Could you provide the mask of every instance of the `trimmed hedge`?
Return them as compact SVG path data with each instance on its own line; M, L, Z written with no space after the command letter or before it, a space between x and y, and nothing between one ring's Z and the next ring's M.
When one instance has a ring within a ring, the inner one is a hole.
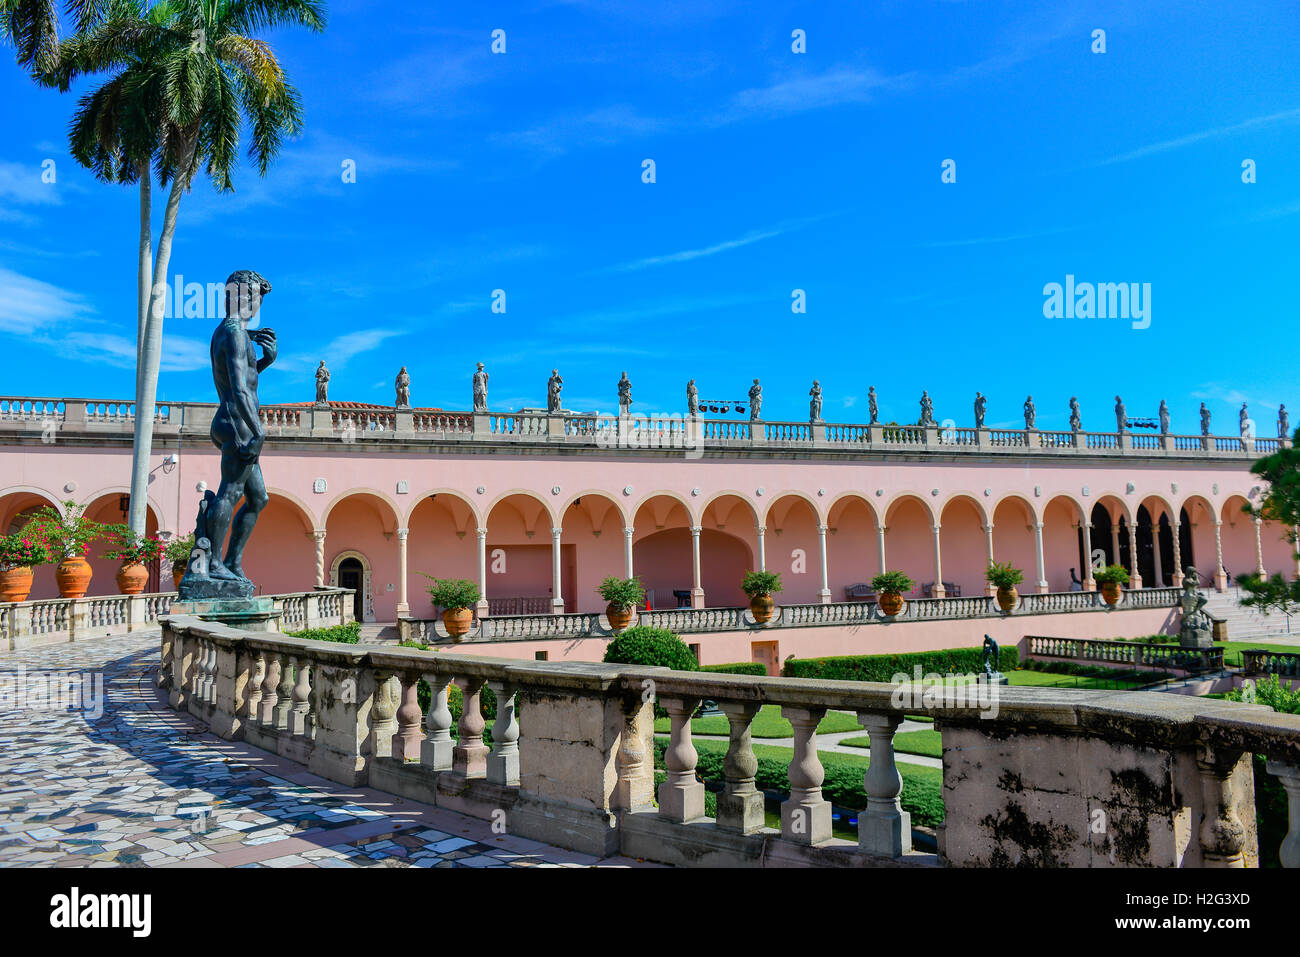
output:
M699 670L705 672L748 675L757 676L767 676L767 668L760 662L741 662L739 663L731 663L700 666Z
M926 652L879 655L838 656L831 657L787 660L782 670L783 676L787 677L880 682L890 683L896 674L903 673L911 677L919 664L922 674L983 673L983 648L963 648ZM1018 650L1014 647L1000 647L997 669L1003 672L1016 670L1019 666Z
M354 621L343 625L324 628L306 629L295 632L286 632L287 636L291 637L330 642L355 644L360 642L360 623Z
M620 633L607 644L603 660L607 663L615 663L666 667L674 670L691 671L699 670L698 662L689 648L678 635L668 630L644 626L634 626Z

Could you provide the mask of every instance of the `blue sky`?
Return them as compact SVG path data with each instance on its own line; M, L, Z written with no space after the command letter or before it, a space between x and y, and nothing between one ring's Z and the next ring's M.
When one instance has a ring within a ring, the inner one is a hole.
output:
M1292 4L1255 2L1033 3L915 0L874 3L661 2L405 3L376 16L373 3L334 0L325 34L283 30L268 37L304 100L306 128L264 180L245 162L230 196L201 179L183 201L170 276L215 283L237 268L255 268L274 283L262 319L280 335L281 359L263 378L262 402L311 400L316 361L329 362L332 398L391 403L397 367L409 366L414 404L468 409L474 362L487 363L494 410L543 405L551 367L564 375L566 408L614 410L619 372L628 370L638 411L683 411L690 376L706 398L743 397L753 376L763 379L765 419L806 419L810 380L821 379L827 420L866 421L866 389L876 386L884 419L915 421L922 388L933 395L936 418L969 425L975 390L990 395L987 425L1017 425L1026 393L1036 396L1039 428L1067 427L1069 396L1079 395L1086 428L1112 428L1116 392L1133 415L1154 416L1161 397L1170 401L1174 431L1197 432L1199 401L1208 401L1218 431L1233 432L1243 399L1270 436L1278 402L1296 401L1296 234L1300 221L1300 27ZM5 395L131 396L138 194L96 182L69 158L64 134L76 97L34 88L7 56L0 71L0 329ZM1150 328L1121 319L1045 319L1043 286L1076 280L1152 284ZM168 320L160 399L212 401L206 354L212 318ZM792 290L806 291L807 314L791 313ZM506 53L490 52L492 30L506 31ZM491 313L493 289L506 291L506 314ZM807 53L791 52L792 30L805 30ZM1242 160L1256 161L1257 183L1242 183ZM941 183L943 160L956 160L956 183ZM642 183L642 160L656 161L656 183ZM44 159L55 160L56 183L40 182ZM1096 28L1106 30L1106 53L1091 52ZM346 159L356 162L356 183L341 181Z

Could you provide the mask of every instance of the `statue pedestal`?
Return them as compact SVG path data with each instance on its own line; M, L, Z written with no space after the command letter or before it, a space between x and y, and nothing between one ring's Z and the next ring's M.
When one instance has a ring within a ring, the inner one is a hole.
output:
M982 674L977 676L977 683L983 684L1002 685L1009 685L1009 678L998 671L991 674Z
M223 599L218 598L178 599L171 604L170 613L174 615L188 615L211 621L215 621L239 629L254 632L278 632L281 613L275 610L273 598L267 597Z

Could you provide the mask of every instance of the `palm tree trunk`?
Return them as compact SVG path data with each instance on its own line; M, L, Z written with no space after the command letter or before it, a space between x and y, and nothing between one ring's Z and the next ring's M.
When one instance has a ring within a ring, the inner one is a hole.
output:
M146 321L152 284L151 184L151 172L146 164L141 171L139 183L140 189L140 227L138 273L138 303L136 394L138 399Z
M147 497L162 336L167 284L156 280L151 287L139 365L135 414L129 526L138 536L146 532ZM174 174L166 206L153 272L154 279L166 278L181 196L188 184L194 165L198 137L189 152L189 161Z

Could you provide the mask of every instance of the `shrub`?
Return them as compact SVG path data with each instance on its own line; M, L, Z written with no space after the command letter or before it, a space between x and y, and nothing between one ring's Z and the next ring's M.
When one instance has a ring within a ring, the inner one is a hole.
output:
M20 532L0 537L0 571L18 568L31 568L47 564L52 560L49 549L43 540L26 532Z
M716 664L700 666L699 670L706 672L760 676L767 676L766 666L758 662L741 662L737 663Z
M122 524L103 525L103 536L108 539L110 547L104 553L105 558L120 560L123 566L150 563L159 557L164 547L163 541L155 536L142 535L138 536L128 525Z
M87 506L80 506L70 500L64 503L66 516L60 514L55 507L47 505L35 512L32 520L23 530L23 534L38 538L47 544L54 560L60 561L89 554L90 543L104 536L106 526L84 517Z
M741 585L742 589L751 599L761 596L769 596L782 591L783 586L780 574L776 572L764 571L748 571L743 578Z
M186 536L169 541L166 545L164 551L165 558L173 565L184 564L188 562L195 545L195 536L193 531Z
M610 576L603 579L597 589L600 596L608 603L625 611L631 609L639 607L643 604L645 596L645 589L639 579L634 577L622 579Z
M1118 564L1112 564L1101 570L1094 573L1094 579L1099 585L1113 583L1128 586L1130 578L1128 571Z
M875 576L870 582L872 589L878 593L896 593L900 594L911 591L915 586L914 581L901 571L885 571Z
M923 674L983 673L983 648L965 648L926 652L881 655L841 656L804 659L786 659L782 674L787 677L884 682L891 682L894 675L901 673L912 675L916 666L920 665ZM1016 670L1020 661L1016 647L1000 647L997 669L1004 672Z
M479 600L480 594L477 587L473 582L463 579L439 579L426 575L433 583L428 589L433 605L450 611L473 608Z
M354 621L343 625L322 628L306 629L295 632L285 633L290 637L321 641L354 644L359 643L360 635L360 623Z
M607 663L616 663L667 667L675 670L690 671L699 670L698 662L688 647L677 634L665 629L658 629L647 626L635 626L622 632L608 643L602 660Z
M1007 563L990 563L986 571L986 580L991 584L999 588L1013 587L1023 582L1024 578L1023 571Z

